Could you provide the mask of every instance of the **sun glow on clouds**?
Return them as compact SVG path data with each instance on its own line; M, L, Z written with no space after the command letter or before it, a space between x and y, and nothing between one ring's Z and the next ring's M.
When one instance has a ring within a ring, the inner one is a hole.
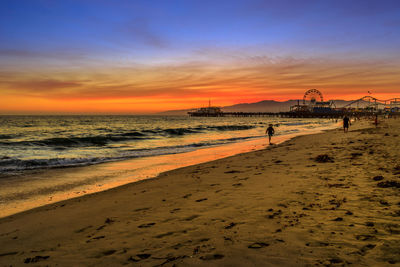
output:
M24 75L20 73L10 74L1 79L2 96L0 100L1 112L35 112L120 113L149 113L172 109L192 108L206 105L211 98L215 105L228 105L238 103L253 102L267 99L284 100L301 98L304 91L310 88L319 88L327 98L353 99L364 96L368 90L373 91L376 97L389 98L398 93L399 84L398 75L400 66L383 62L340 62L330 59L309 59L277 58L272 61L259 58L243 59L223 65L214 65L210 62L205 63L159 66L149 66L126 68L104 69L91 72L65 72L61 74L45 72L33 77L28 73Z
M400 2L387 0L384 5L379 0L329 1L272 1L251 0L247 1L160 1L155 5L147 1L96 1L96 6L89 1L15 1L4 0L0 9L0 25L8 25L0 28L0 114L21 113L148 113L176 109L196 108L207 105L209 100L220 106L271 99L281 101L300 98L307 89L318 88L327 99L357 99L371 91L374 97L385 99L400 96L399 15Z

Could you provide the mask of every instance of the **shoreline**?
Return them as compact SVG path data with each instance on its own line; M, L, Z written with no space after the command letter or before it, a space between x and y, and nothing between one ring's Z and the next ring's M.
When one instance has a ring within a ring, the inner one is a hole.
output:
M0 203L0 218L8 216L31 209L89 194L100 192L131 183L154 178L164 172L180 168L204 163L256 150L264 149L268 146L266 136L245 141L199 149L189 152L148 157L128 159L85 166L64 168L54 168L38 170L32 170L25 173L2 180L0 184L3 188L3 204ZM337 129L337 124L319 129L313 129L308 131L276 136L272 139L276 144L280 144L298 136L320 133L327 130ZM52 181L42 185L43 177L51 177ZM23 184L19 184L19 177L28 181ZM6 203L9 198L15 198L16 200ZM7 192L7 188L11 188L12 192ZM26 191L27 186L30 190Z
M378 187L374 177L381 175L384 182L398 179L394 171L398 156L399 139L397 134L400 124L398 120L388 120L377 128L352 129L346 135L339 129L317 134L296 137L276 146L165 172L155 178L134 183L38 208L0 219L0 263L20 265L25 261L49 265L121 265L134 263L145 266L164 265L236 266L279 265L291 266L347 264L382 265L400 262L398 254L400 231L397 188ZM316 162L317 155L329 155L326 162Z

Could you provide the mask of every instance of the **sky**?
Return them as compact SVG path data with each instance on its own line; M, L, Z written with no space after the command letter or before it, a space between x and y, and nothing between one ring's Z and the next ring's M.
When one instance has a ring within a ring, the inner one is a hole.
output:
M0 114L142 114L207 106L210 99L213 105L222 106L266 100L282 101L302 98L305 91L312 88L320 90L326 99L359 99L370 92L379 99L400 98L400 1L396 0L245 0L241 1L171 0L0 0Z

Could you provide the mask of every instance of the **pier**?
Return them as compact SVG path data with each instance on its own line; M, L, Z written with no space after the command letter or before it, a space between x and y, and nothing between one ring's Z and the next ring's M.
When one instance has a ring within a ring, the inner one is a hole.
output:
M345 116L345 115L354 117L365 117L372 116L376 114L375 112L362 112L340 111L333 112L326 112L322 113L314 112L275 112L277 113L269 112L225 112L206 114L208 113L204 113L188 112L189 116L196 117L271 117L294 118L341 118ZM400 112L396 112L392 115L400 115Z
M346 105L338 109L333 101L324 101L323 98L322 93L316 89L310 89L304 94L302 102L298 101L297 105L290 107L290 111L284 112L224 112L218 107L214 107L209 104L209 107L205 107L188 113L189 116L194 117L271 117L294 118L340 118L345 116L360 117L366 117L385 114L389 116L400 116L400 98L395 98L387 100L379 100L370 96L365 96Z

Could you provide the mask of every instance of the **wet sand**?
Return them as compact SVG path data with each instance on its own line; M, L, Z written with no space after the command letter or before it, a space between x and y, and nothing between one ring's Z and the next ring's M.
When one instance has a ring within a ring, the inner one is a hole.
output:
M160 173L184 167L203 163L239 154L262 149L269 145L265 137L240 142L211 147L202 148L189 152L131 159L79 167L63 168L54 168L26 171L18 174L10 175L0 173L0 218L8 216L31 209L69 199L106 190L123 185L158 176ZM306 129L305 131L282 135L274 136L274 143L281 143L296 136L317 133L338 127L334 125L329 126L310 129Z
M333 266L352 265L383 266L400 264L400 138L400 120L388 119L375 128L369 128L371 123L357 123L346 135L340 129L314 135L300 136L279 145L214 161L166 172L154 179L141 181L98 193L49 205L1 219L0 224L0 264L18 266L29 264L44 266L108 266L131 264L141 266L183 266L187 265L214 266L304 266L308 265Z

